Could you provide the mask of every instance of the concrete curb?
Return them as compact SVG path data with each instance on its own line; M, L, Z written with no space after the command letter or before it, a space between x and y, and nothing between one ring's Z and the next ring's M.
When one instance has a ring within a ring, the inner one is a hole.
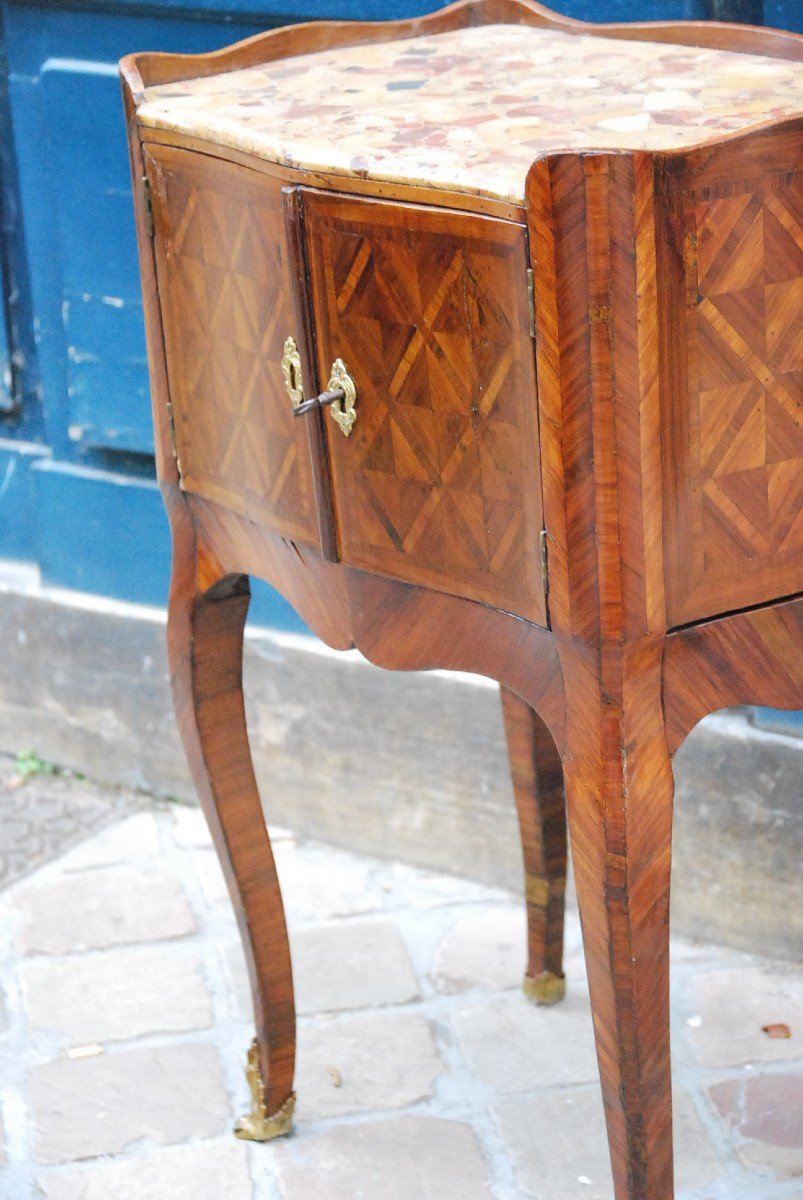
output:
M256 767L270 821L336 845L511 888L519 887L520 857L496 685L488 681L442 673L392 674L368 665L357 653L335 654L310 638L261 631L248 636L245 666L248 711ZM100 780L194 803L194 794L173 720L164 654L164 611L39 588L29 579L7 583L0 596L0 750L11 753L30 745L42 757ZM803 881L798 862L803 835L803 741L753 729L742 714L708 718L691 735L676 757L674 929L679 933L772 955L795 956L803 933Z

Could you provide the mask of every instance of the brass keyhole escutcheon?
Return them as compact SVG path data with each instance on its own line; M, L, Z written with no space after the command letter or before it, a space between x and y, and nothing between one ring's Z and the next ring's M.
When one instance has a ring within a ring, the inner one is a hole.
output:
M357 395L355 385L342 359L338 358L333 363L326 391L330 393L342 390L343 398L334 400L331 405L331 415L345 436L349 436L357 419L356 404Z
M285 340L281 365L286 390L290 399L291 404L294 409L301 405L304 399L302 371L300 356L297 345L292 336L288 336Z
M285 342L281 365L286 389L292 405L294 417L301 417L316 409L331 406L332 416L345 436L349 436L356 421L356 387L343 361L339 358L334 361L326 391L310 399L304 400L301 364L298 348L293 338L289 335Z

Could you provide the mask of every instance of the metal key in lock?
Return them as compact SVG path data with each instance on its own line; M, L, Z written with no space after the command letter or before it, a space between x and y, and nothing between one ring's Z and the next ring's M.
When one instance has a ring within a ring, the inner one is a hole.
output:
M326 390L316 397L304 400L300 358L296 343L291 336L285 340L282 368L285 384L293 409L293 416L301 416L317 408L330 407L332 416L345 436L349 436L357 419L356 405L357 395L355 385L342 359L338 358L333 362Z

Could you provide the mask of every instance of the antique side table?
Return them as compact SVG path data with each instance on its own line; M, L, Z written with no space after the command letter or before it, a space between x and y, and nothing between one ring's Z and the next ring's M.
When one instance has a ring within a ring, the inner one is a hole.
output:
M529 0L466 0L424 19L382 24L322 23L277 30L209 56L134 55L121 66L133 166L160 482L172 523L174 553L168 636L174 696L186 748L237 912L250 971L258 1034L248 1060L254 1108L238 1132L265 1140L290 1128L295 1041L292 975L281 899L249 753L240 684L249 574L269 580L323 640L393 669L450 668L482 673L500 682L525 856L529 935L528 992L542 1003L560 999L567 808L617 1200L669 1200L673 1196L668 964L673 752L704 713L745 701L790 708L803 706L803 100L801 36L719 24L591 26L559 17Z

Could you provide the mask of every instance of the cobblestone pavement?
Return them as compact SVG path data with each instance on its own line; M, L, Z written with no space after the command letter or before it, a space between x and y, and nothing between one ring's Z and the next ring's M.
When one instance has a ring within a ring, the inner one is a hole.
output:
M519 992L524 940L522 905L511 895L426 872L349 855L276 831L276 850L290 919L300 1015L299 1098L295 1136L270 1145L247 1145L230 1135L233 1117L248 1107L242 1064L251 1034L245 977L232 914L201 817L197 810L161 805L127 814L0 894L0 1114L0 1196L5 1200L540 1200L608 1200L612 1197L577 921L568 920L567 1001L551 1010L532 1007ZM803 972L733 952L678 942L674 947L674 1033L679 1196L684 1200L803 1200ZM770 1037L763 1026L790 1025L792 1037Z

